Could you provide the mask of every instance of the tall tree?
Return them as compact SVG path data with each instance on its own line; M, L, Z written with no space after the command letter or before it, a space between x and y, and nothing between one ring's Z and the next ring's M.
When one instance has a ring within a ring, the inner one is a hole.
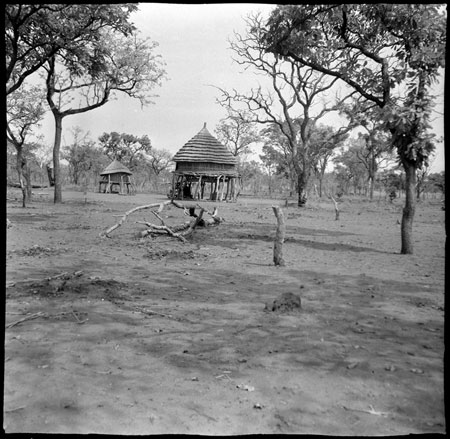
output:
M332 90L337 79L328 77L321 73L317 73L312 69L292 60L274 56L266 51L264 44L265 29L260 16L256 15L247 19L247 32L245 36L235 34L235 41L231 42L231 48L238 57L237 62L247 68L251 68L268 79L271 87L271 91L265 91L261 86L248 93L230 92L222 90L222 97L218 100L220 104L228 108L232 108L234 112L239 113L238 105L244 105L244 111L252 117L251 122L263 124L276 124L287 141L290 153L290 158L297 177L298 205L302 206L306 203L308 182L313 168L311 153L311 137L315 126L321 118L332 111L337 111L339 107L337 100L332 100L327 96L332 105L328 106L323 102L323 98ZM350 96L345 96L341 102ZM348 126L342 129L349 130ZM316 109L320 104L320 110Z
M150 102L148 92L154 85L158 84L164 73L158 58L153 55L155 44L151 45L146 41L141 41L133 35L136 29L129 21L130 14L138 9L136 4L99 4L27 5L13 4L5 7L6 86L8 94L21 87L26 78L45 67L47 71L47 100L55 119L55 137L53 153L53 161L55 184L54 202L62 202L59 159L62 125L62 120L65 116L91 110L108 102L114 91L121 92L140 100L142 104ZM63 109L60 105L64 100L63 94L75 91L86 100L81 107L79 102L73 107Z
M292 60L342 82L353 89L359 98L371 106L377 106L381 109L386 128L390 131L392 144L397 151L406 176L406 194L401 227L401 254L413 254L412 228L415 210L416 171L424 165L434 148L432 137L428 132L430 114L433 102L431 87L445 64L446 30L446 14L444 5L420 4L401 4L383 3L379 4L323 4L292 6L281 6L274 10L267 23L265 38L266 51L282 58ZM330 63L330 54L334 55L334 61Z
M335 165L334 173L339 181L343 193L347 194L351 183L353 186L353 192L357 192L360 194L362 189L364 188L367 180L367 169L359 159L357 153L360 146L357 144L353 144L334 157L333 161Z
M355 153L359 161L363 164L367 171L367 177L369 188L369 198L373 200L375 182L377 173L383 163L387 166L393 163L391 144L387 138L387 133L375 129L369 130L367 134L361 134L357 140L360 144L355 147Z
M349 133L338 130L332 127L320 124L316 128L313 135L312 144L312 158L314 171L319 181L319 197L322 197L323 187L323 181L325 173L331 158L335 153L336 151L348 137Z
M15 147L16 151L16 167L18 174L19 182L22 192L22 204L24 208L31 199L31 181L29 172L28 157L30 150L35 146L31 140L34 130L39 124L43 117L45 112L43 95L41 89L35 86L25 88L24 86L8 94L7 99L7 123L6 127L7 135L7 141Z
M47 75L46 79L47 91L47 101L53 114L55 122L55 136L53 154L53 158L55 185L55 203L62 201L62 190L61 186L59 157L62 134L62 126L63 118L72 115L91 111L104 105L109 101L114 93L123 93L133 98L139 99L142 105L150 103L150 92L161 80L165 74L160 58L152 52L157 44L133 36L121 38L110 32L105 32L96 36L92 45L79 54L77 58L69 62L61 56L57 55L50 59L46 65ZM125 143L128 139L122 139Z

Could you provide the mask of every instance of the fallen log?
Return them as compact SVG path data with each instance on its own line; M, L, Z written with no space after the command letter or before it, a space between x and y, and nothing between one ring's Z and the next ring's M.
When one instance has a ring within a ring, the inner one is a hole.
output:
M178 233L171 228L168 227L164 224L159 226L148 222L142 221L138 221L135 223L139 223L145 225L150 228L140 233L140 236L143 237L147 236L149 234L157 232L166 233L181 240L184 244L187 240L181 235L183 234ZM183 230L187 229L189 226L189 222L185 227L183 226Z
M138 206L126 212L125 213L121 218L118 223L117 223L109 228L107 230L100 233L100 237L109 237L108 235L122 225L126 220L129 215L140 210L148 209L156 207L158 207L158 212L162 211L165 205L170 204L171 204L171 200L161 203L153 203L148 205Z
M225 220L218 216L218 210L216 207L211 213L198 204L194 205L186 206L174 200L169 200L161 203L153 203L148 205L138 206L124 213L118 222L106 230L101 232L99 237L111 237L108 235L121 226L131 214L141 210L148 209L157 208L157 210L152 210L153 215L157 217L162 225L158 225L145 221L136 221L136 223L145 225L150 228L139 233L141 238L153 233L157 234L162 233L168 234L179 239L183 242L186 242L186 237L192 234L196 227L200 226L217 225ZM184 210L184 214L195 218L195 220L179 225L169 227L159 215L168 204ZM203 212L206 212L212 217L208 219L203 219ZM201 210L198 215L194 212L197 207Z

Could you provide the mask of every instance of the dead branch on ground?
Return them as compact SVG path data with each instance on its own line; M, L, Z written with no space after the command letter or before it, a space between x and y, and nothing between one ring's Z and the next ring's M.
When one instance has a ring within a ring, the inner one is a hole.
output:
M74 317L77 324L84 324L89 319L81 320L79 319L74 311L72 310L73 311L62 312L55 314L50 314L42 312L38 312L33 314L28 315L25 317L19 320L9 324L5 326L8 329L13 327L24 322L35 319L40 317L47 318L51 318L60 317L64 316L71 315Z
M171 204L172 200L168 200L168 201L161 203L153 203L148 205L138 206L126 212L125 213L121 218L118 223L117 223L109 228L105 231L101 232L100 235L102 237L109 237L108 235L123 224L126 220L128 216L137 211L147 209L158 207L158 212L162 211L165 205L170 204Z
M37 312L39 313L32 314L24 318L10 324L6 325L6 328L10 328L28 320L37 319L35 318L47 316L46 315L46 313L41 312Z
M210 212L198 204L191 206L186 206L174 200L170 200L160 203L155 203L136 207L124 213L116 224L110 227L106 230L100 233L100 237L111 237L108 235L121 226L127 220L128 216L140 210L158 208L151 211L156 218L162 223L159 225L144 221L136 221L136 223L145 225L149 228L144 231L140 232L140 237L144 237L150 234L167 234L180 240L186 242L185 238L191 235L197 226L202 226L217 225L225 220L218 216L218 210L216 206L212 212ZM180 225L168 226L160 215L166 205L171 205L184 210L184 214L196 218ZM204 211L212 217L208 219L202 219ZM201 210L198 215L194 212L197 207Z

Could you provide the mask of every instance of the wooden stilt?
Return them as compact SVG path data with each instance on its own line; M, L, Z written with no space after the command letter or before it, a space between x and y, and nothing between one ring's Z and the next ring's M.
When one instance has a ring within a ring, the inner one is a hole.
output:
M223 176L222 177L222 185L220 199L219 201L223 201L224 197L225 183L225 178L227 177Z
M183 200L184 196L184 175L181 175L180 178L180 199Z
M206 182L207 181L203 181L201 185L201 199L205 198L204 197L204 190Z
M198 196L201 186L202 178L201 174L200 176L196 186L194 197L195 200L196 198L197 200Z
M233 177L231 181L231 200L234 201L235 201L235 178Z
M215 189L215 198L214 196L215 201L220 201L219 188L220 180L221 176L218 176L216 180Z

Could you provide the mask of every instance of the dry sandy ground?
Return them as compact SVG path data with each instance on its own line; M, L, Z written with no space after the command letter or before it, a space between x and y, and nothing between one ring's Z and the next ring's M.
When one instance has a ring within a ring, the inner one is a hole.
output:
M157 221L148 210L134 214L108 238L101 238L98 233L117 222L119 216L134 206L168 200L156 195L129 196L89 194L86 203L82 193L65 192L63 205L53 205L51 191L43 189L29 208L21 209L19 199L7 201L7 215L13 226L7 230L4 426L5 432L55 433L150 434L172 433L222 435L265 433L290 433L340 435L395 435L445 432L443 375L444 327L445 214L438 202L419 203L414 224L415 255L399 255L402 200L393 203L343 200L340 221L335 221L331 202L311 202L309 208L283 207L288 230L284 247L286 267L274 267L272 257L276 221L270 205L281 201L242 198L236 203L216 204L226 221L217 227L198 229L186 245L172 237L137 238L135 233L146 228L135 221ZM301 296L302 308L284 312L265 309L285 292ZM180 223L184 216L178 208L165 209L162 215L169 225Z

